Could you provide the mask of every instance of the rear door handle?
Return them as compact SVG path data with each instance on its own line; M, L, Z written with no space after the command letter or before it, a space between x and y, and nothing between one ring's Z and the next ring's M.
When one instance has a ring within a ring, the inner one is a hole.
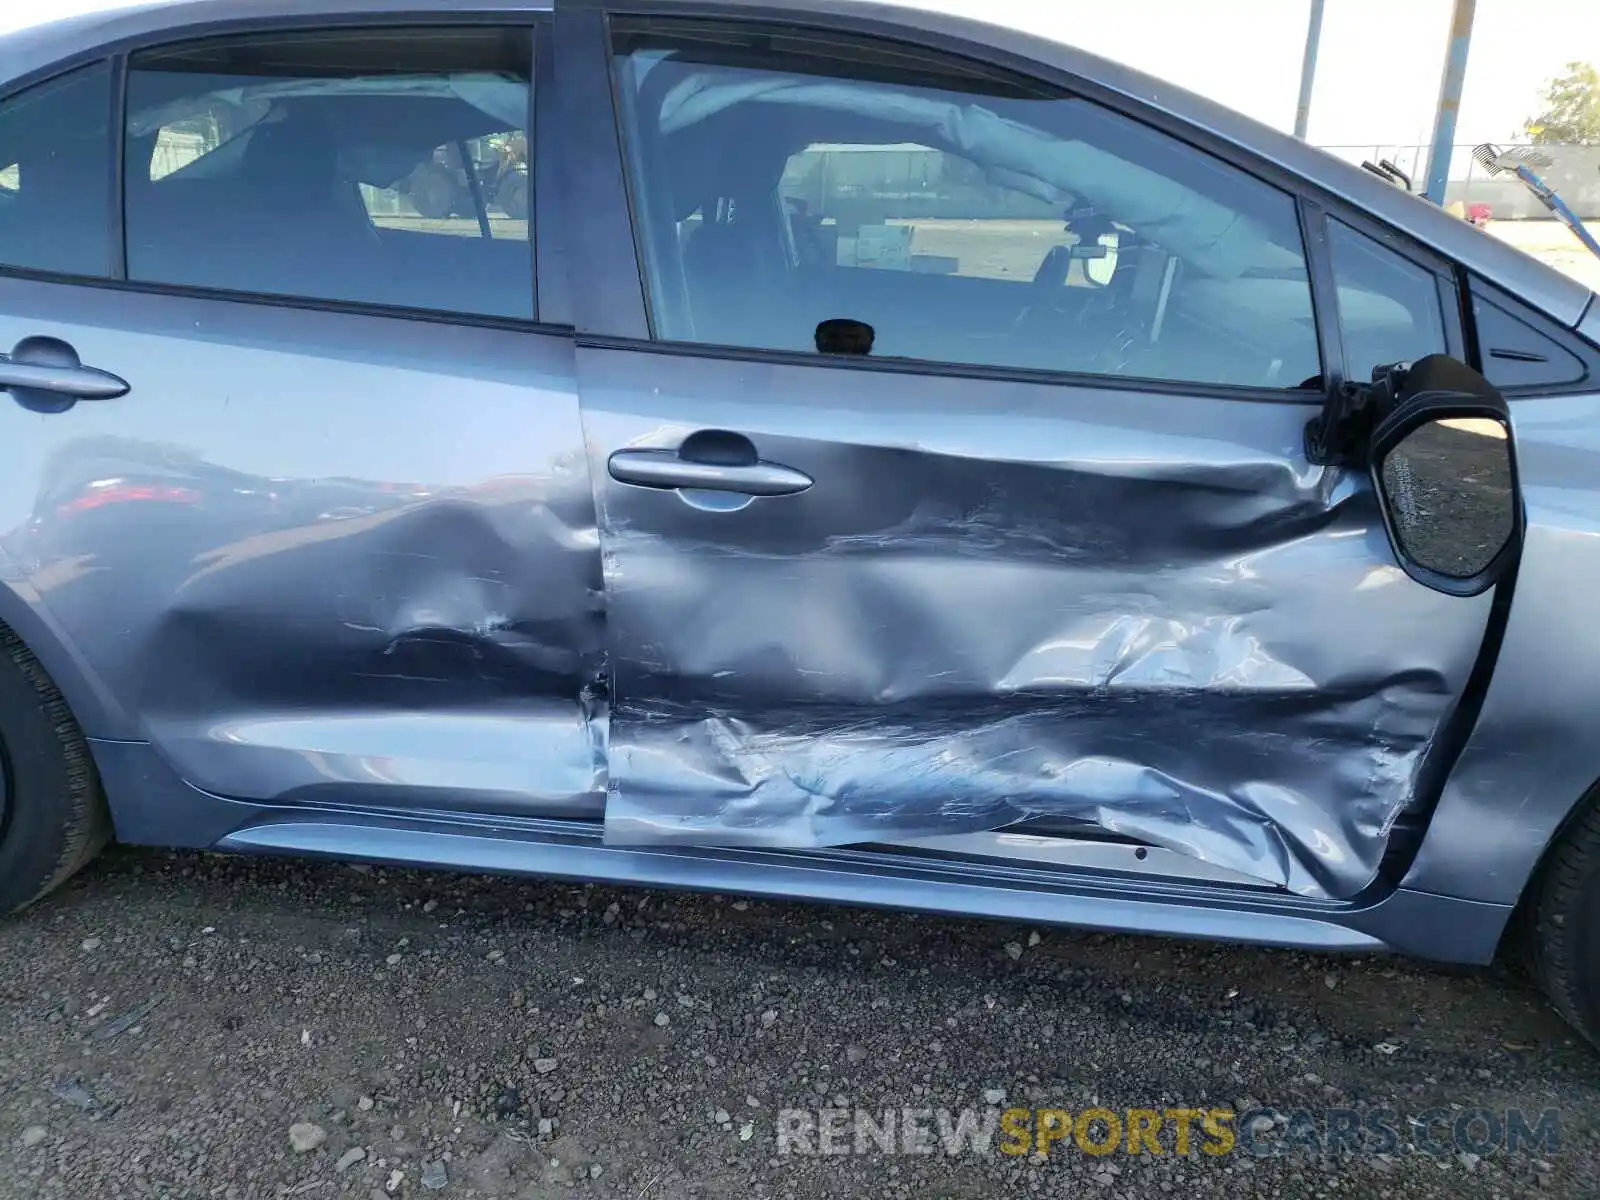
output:
M100 400L120 397L131 389L127 382L108 372L82 365L75 350L67 342L47 337L29 337L19 342L9 356L0 355L0 388L9 391L18 402L29 408L44 411L58 411L80 400Z
M608 461L610 475L617 481L646 487L730 492L765 497L793 495L809 489L814 481L805 473L783 465L762 461L739 464L724 464L686 459L675 450L622 450L612 454Z

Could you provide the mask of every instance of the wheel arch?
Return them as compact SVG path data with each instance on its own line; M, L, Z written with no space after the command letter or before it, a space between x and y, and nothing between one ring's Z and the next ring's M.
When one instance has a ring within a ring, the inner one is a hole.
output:
M1542 891L1550 864L1569 833L1600 801L1600 779L1596 779L1577 799L1552 829L1526 877L1512 908L1512 912L1500 937L1497 957L1526 954L1532 933L1532 910Z
M0 555L0 636L13 636L33 655L60 693L85 737L137 741L137 733L128 717L51 618L38 598L29 594L32 590L6 577L6 561Z

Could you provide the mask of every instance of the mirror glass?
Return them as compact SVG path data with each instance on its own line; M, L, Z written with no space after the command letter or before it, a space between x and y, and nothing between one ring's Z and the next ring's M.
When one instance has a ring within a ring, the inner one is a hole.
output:
M1374 474L1400 552L1417 565L1451 578L1468 579L1478 575L1491 564L1514 532L1516 500L1513 485L1511 446L1505 427L1497 420L1478 418L1438 419L1418 427L1389 451Z
M1117 231L1112 230L1079 241L1071 246L1069 253L1074 261L1068 276L1068 285L1104 287L1110 284L1115 273L1118 259L1120 236ZM1082 282L1073 277L1081 272Z

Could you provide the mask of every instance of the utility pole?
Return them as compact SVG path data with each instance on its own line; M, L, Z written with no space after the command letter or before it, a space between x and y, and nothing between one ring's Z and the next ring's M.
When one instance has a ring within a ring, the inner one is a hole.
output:
M1444 202L1474 21L1477 0L1454 0L1449 41L1431 143L1426 190L1427 198L1442 206Z
M1298 101L1293 134L1302 140L1306 137L1324 13L1325 0L1311 0L1309 22L1305 46Z

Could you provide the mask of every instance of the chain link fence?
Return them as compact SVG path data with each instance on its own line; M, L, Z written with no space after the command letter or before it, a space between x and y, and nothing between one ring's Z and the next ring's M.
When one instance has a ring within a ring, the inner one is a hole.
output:
M1515 177L1493 177L1472 158L1472 144L1454 145L1451 170L1445 198L1446 205L1459 201L1465 206L1487 204L1495 220L1548 219L1549 213ZM1536 171L1584 221L1600 220L1600 146L1549 144L1537 148L1552 159L1551 166ZM1422 190L1430 151L1426 145L1363 145L1325 145L1320 148L1355 163L1388 160L1412 178L1414 190ZM1526 148L1528 143L1497 143L1501 151Z

